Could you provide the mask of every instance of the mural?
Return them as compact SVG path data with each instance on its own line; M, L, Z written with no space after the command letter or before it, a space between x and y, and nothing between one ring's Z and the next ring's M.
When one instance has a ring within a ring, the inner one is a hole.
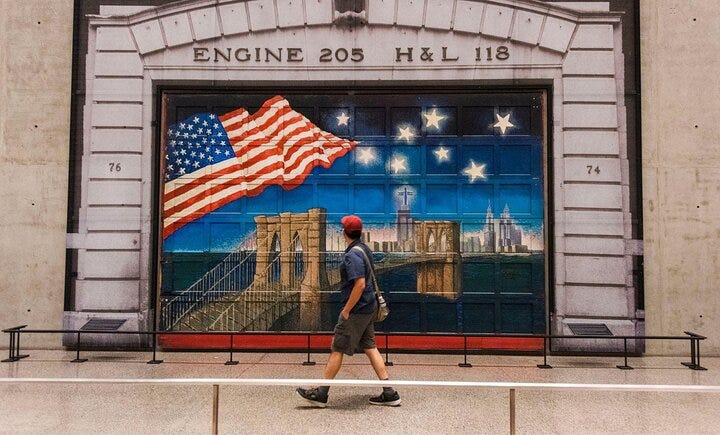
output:
M339 218L353 212L365 220L364 242L374 251L379 283L392 307L392 316L379 327L388 331L425 332L544 332L545 308L544 182L541 93L469 94L459 92L443 94L405 93L364 93L338 96L305 94L226 96L206 96L206 109L180 102L166 106L168 125L164 127L163 262L160 322L162 330L331 330L339 308L339 266L344 248ZM226 107L228 100L239 101L239 108Z

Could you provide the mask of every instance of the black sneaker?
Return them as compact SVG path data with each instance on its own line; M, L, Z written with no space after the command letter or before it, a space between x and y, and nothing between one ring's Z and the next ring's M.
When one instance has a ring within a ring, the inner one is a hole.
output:
M309 389L297 388L296 393L311 404L316 407L324 408L327 406L328 396L327 394L322 394L317 388Z
M398 406L402 403L398 392L394 390L392 393L388 394L384 392L378 396L372 397L369 400L370 403L375 405L392 406Z

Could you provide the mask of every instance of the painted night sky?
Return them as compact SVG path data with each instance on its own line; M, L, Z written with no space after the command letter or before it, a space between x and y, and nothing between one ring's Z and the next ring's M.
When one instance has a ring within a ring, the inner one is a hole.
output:
M508 105L490 104L486 97L466 94L448 95L385 95L359 97L345 96L328 103L313 95L284 95L293 109L303 114L319 128L336 136L357 142L355 148L333 162L329 169L318 165L300 185L287 191L278 185L267 186L259 195L240 198L180 228L163 241L164 252L231 252L254 230L253 216L276 215L282 212L304 212L313 207L326 208L328 218L328 250L340 250L334 228L339 228L339 217L353 213L362 217L372 240L381 242L395 240L397 211L405 206L414 220L448 220L461 222L461 241L468 242L473 238L482 239L489 207L496 222L507 206L513 223L522 231L522 243L532 251L544 250L543 222L544 188L540 128L532 103L508 96ZM257 96L245 106L252 113L258 101L273 95ZM186 117L178 116L169 130L186 121Z

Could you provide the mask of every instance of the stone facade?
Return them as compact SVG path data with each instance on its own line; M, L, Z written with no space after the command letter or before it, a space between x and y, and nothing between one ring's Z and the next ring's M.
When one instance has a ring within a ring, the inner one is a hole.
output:
M156 140L152 126L157 100L154 87L165 82L189 85L252 84L303 84L332 81L361 83L451 82L463 85L489 85L505 83L539 83L552 88L552 129L553 154L547 160L553 172L552 203L554 246L554 287L556 307L551 333L569 333L568 322L605 323L616 335L634 335L637 329L631 245L626 137L620 15L609 12L606 4L596 2L590 10L573 10L571 4L548 4L530 0L485 2L460 0L445 2L390 0L368 0L366 24L350 28L334 25L331 2L257 1L183 2L137 11L114 6L101 7L101 15L90 20L85 127L86 132L82 210L79 250L77 306L82 304L86 310L66 313L67 327L80 327L89 313L107 308L91 305L93 287L85 289L84 281L105 282L118 294L126 291L130 310L123 313L131 327L145 328L152 317L149 307L152 236L153 158ZM114 218L109 209L121 215L137 211L132 230L118 240L100 237L94 247L83 236L91 227L110 228ZM324 63L318 55L330 40L334 48L363 48L364 61L347 64L336 58ZM592 288L597 306L616 315L609 318L577 308ZM283 62L267 54L268 46L277 57L290 41L302 50L291 63L287 50ZM106 173L111 162L129 165L126 172ZM493 54L506 50L512 54L484 60L485 47ZM421 56L423 46L436 53L432 61ZM248 62L243 61L246 52L236 50L243 47L253 54ZM582 169L588 166L600 168L599 173ZM393 41L391 48L376 41ZM435 10L455 13L436 15Z

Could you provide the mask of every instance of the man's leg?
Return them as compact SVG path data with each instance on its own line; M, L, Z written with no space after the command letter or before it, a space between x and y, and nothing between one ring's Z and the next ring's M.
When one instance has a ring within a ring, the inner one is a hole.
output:
M373 368L377 375L380 380L384 380L389 378L388 372L381 355L377 348L366 349L364 351L369 359Z
M341 368L344 354L341 352L332 351L325 367L323 375L325 379L334 379L337 374Z
M388 372L381 355L376 346L373 348L363 350L368 357L377 375L380 380L388 380L389 378ZM400 397L397 391L395 391L393 387L383 387L383 392L380 396L371 397L369 400L371 404L379 405L396 406L400 405L401 401Z

